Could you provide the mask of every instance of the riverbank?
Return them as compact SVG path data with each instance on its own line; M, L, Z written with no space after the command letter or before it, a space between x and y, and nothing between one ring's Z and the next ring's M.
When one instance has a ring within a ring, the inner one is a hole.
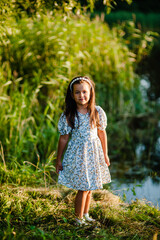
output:
M47 188L41 187L37 188L27 187L21 187L5 184L0 187L0 238L3 239L60 239L113 239L146 239L144 240L158 239L160 232L160 211L153 207L149 206L144 202L138 200L129 204L124 203L119 197L114 195L107 190L103 190L93 191L92 197L90 214L96 219L96 224L81 228L74 225L74 200L76 191L65 188L61 188L61 189L51 186Z

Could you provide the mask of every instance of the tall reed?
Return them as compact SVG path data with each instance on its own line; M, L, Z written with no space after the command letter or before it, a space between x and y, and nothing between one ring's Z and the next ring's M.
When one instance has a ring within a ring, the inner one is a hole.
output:
M0 61L0 102L1 106L0 117L0 137L4 151L4 159L12 165L18 167L18 163L22 163L26 161L36 164L40 155L41 163L45 162L56 147L58 138L57 129L57 123L59 116L63 109L63 105L66 88L70 79L77 75L88 75L96 82L97 102L106 109L108 113L116 115L121 114L131 114L136 113L145 109L139 88L139 78L134 72L136 65L137 58L143 55L141 40L147 44L147 39L143 39L139 37L139 48L135 53L126 42L127 40L123 37L129 30L119 27L111 29L107 25L98 20L90 21L86 16L76 17L62 16L58 14L38 14L32 18L24 17L18 21L13 18L9 18L2 22L0 29L0 52L1 56ZM136 31L135 26L132 26L132 32ZM141 32L136 33L141 37Z

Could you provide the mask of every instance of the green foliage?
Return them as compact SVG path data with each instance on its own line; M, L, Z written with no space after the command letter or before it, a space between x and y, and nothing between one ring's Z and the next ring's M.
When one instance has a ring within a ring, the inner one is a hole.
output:
M32 162L26 161L25 160L23 164L18 163L15 159L12 159L11 163L7 164L7 168L5 168L1 163L0 166L0 183L3 184L5 183L9 184L25 186L29 186L30 185L35 186L39 186L40 183L42 187L46 187L51 184L55 184L57 180L57 176L55 172L55 166L54 168L52 158L54 157L51 155L46 161L45 163L40 163L40 161L37 162L37 165L33 164Z
M1 157L5 170L12 167L17 168L17 163L23 165L24 161L36 165L40 163L45 164L50 156L54 157L53 153L56 148L58 139L57 128L57 123L63 108L65 92L69 80L76 75L88 75L96 82L97 102L99 104L107 110L110 121L120 114L136 114L146 110L146 106L142 99L141 93L139 87L139 77L134 74L137 63L143 56L147 54L152 46L152 35L141 33L135 26L133 22L117 27L110 30L108 26L100 22L99 19L91 21L85 16L78 17L74 16L59 15L60 12L43 14L39 12L32 19L25 16L21 19L9 18L2 22L0 29L0 52L1 56L0 61L0 82L1 86L0 93L0 101L1 105L0 118ZM111 127L111 133L109 137L115 133L115 129ZM4 174L2 180L6 179ZM148 42L150 47L147 50Z
M41 12L45 13L48 11L57 11L57 10L66 15L72 15L73 12L79 15L80 13L85 12L88 8L91 12L92 11L99 5L105 10L106 9L108 13L110 12L112 8L116 5L116 1L114 0L106 0L102 2L103 1L97 0L88 0L84 1L82 0L77 2L76 0L35 0L37 1L29 0L1 0L0 5L0 15L2 19L6 19L9 16L16 16L16 18L23 17L26 15L30 17L35 15L37 13ZM124 0L129 4L131 4L133 0Z
M120 10L124 11L123 10L131 12L141 12L146 14L149 13L159 13L160 11L160 4L159 0L153 0L155 1L147 0L140 0L142 1L136 0L132 1L132 4L127 4L125 3L127 2L123 1L116 0L117 6L115 10L119 11Z
M119 210L97 204L102 196L95 197L95 208L91 208L91 214L98 220L98 227L91 226L85 230L74 226L74 212L72 203L76 192L56 191L55 186L56 174L53 164L58 137L57 125L60 114L63 110L65 93L69 81L75 76L80 74L89 76L96 82L97 101L108 113L109 120L114 120L121 116L136 114L146 110L146 106L142 98L139 86L139 77L134 73L138 61L150 51L146 50L147 42L152 43L152 36L140 33L130 21L127 26L116 27L112 29L98 19L91 21L85 16L80 16L79 7L75 8L75 1L57 1L52 9L52 1L47 1L48 5L44 8L45 1L1 1L2 10L0 32L0 103L1 107L0 116L0 181L2 185L0 191L0 238L5 239L89 239L97 239L101 238L112 239L142 239L144 233L148 240L159 227L159 212L148 207L142 212L141 207L130 207ZM116 136L118 131L128 141L129 132L126 128L126 124L111 125L109 137ZM148 226L141 231L136 229L141 223ZM35 189L23 187L32 185L40 188ZM89 1L90 7L94 7L95 1ZM144 218L146 212L152 216ZM133 220L135 228L131 228ZM54 10L47 13L47 9ZM114 148L115 143L110 142ZM19 189L17 185L24 186ZM52 187L51 191L46 187Z
M112 12L109 14L104 13L95 11L96 12L91 13L91 16L92 18L98 15L104 18L105 22L109 24L111 26L122 23L125 24L125 22L132 21L134 21L136 25L138 28L143 30L144 32L149 30L154 31L160 32L160 13L158 13L152 12L147 14L142 12L133 11L133 9L131 12L122 10L118 10L120 11Z
M38 187L40 188L22 187L20 188L15 186L13 187L4 185L0 190L0 219L3 219L0 223L0 238L3 239L28 239L94 239L111 239L115 240L122 239L134 239L138 240L143 239L150 240L155 235L157 235L160 228L160 211L157 209L138 201L128 205L121 202L117 202L117 196L108 197L112 194L107 191L95 191L91 203L91 207L90 214L96 219L96 223L88 226L82 227L75 226L73 203L75 196L75 191L67 191L64 189L58 190L54 187L46 188Z
M64 104L64 98L67 85L69 80L77 75L88 75L96 82L97 99L97 103L106 109L109 114L116 117L120 114L134 114L145 111L145 104L142 100L141 93L139 87L139 79L134 72L137 62L146 52L147 43L152 41L152 36L148 36L137 30L131 22L124 26L111 29L106 25L97 20L91 21L85 16L78 17L62 16L58 14L43 14L39 13L33 18L24 17L18 21L13 18L9 18L2 22L0 29L0 82L1 86L0 91L0 102L1 106L0 117L0 135L3 151L0 158L5 162L17 162L23 164L24 160L30 162L36 165L39 157L41 163L45 162L56 148L58 139L57 128L57 123Z

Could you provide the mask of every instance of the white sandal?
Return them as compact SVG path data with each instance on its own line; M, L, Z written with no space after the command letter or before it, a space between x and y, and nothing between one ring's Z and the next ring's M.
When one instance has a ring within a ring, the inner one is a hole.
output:
M95 222L96 220L88 216L90 215L87 213L83 215L85 216L84 217L86 221L91 222Z
M85 221L85 219L84 218L80 219L81 218L75 218L76 224L76 225L80 226L84 225L82 226L88 225Z

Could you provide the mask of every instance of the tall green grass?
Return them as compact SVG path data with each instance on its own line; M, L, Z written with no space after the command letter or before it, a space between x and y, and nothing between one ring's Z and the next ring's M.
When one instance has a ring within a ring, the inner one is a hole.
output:
M118 27L111 30L107 25L102 23L98 20L91 21L85 16L76 17L50 13L46 14L37 13L34 17L30 18L26 16L18 20L12 17L9 17L3 21L0 27L0 105L1 105L0 118L1 159L5 168L17 167L25 161L32 163L36 166L39 162L43 165L51 155L53 161L58 138L57 129L57 123L64 104L65 92L69 81L76 75L88 75L96 82L97 101L108 113L116 117L120 114L134 114L145 111L146 107L142 99L139 87L139 77L134 73L137 63L142 56L147 53L147 43L152 43L152 35L143 34L135 28L134 24L130 22L127 27ZM130 38L122 37L128 34ZM130 41L130 47L127 41Z

